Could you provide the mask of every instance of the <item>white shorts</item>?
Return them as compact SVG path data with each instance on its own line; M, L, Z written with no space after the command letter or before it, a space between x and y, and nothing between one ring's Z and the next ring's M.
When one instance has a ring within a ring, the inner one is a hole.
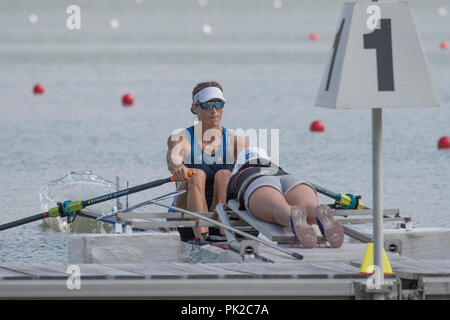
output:
M285 196L291 189L298 185L303 184L310 186L314 191L317 194L316 190L307 182L300 179L292 175L288 174L289 175L267 176L263 176L259 177L249 184L244 194L244 202L246 210L249 212L248 203L250 197L255 190L259 188L264 186L268 186L272 187L276 189Z

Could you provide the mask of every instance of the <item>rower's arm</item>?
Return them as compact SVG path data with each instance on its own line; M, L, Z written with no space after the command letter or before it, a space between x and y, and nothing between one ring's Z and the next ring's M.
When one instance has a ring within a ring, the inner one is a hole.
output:
M190 146L188 142L186 129L181 132L173 134L169 137L167 142L168 148L166 158L168 169L172 174L177 170L184 166L183 162L184 154L190 151Z

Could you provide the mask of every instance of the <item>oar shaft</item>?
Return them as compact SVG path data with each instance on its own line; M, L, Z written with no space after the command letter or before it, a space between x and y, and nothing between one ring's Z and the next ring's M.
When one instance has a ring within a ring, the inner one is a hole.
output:
M14 221L1 225L0 226L0 231L2 231L10 228L29 223L43 219L49 216L47 212L43 212L45 213L41 213L25 218Z
M83 208L92 205L113 199L123 196L142 191L162 185L169 182L174 182L175 178L172 175L171 177L158 180L125 189L101 196L93 198L88 200L82 201ZM189 170L188 177L190 177L194 174L192 170Z
M371 237L358 231L343 224L342 225L345 234L364 243L373 242L373 241Z
M166 183L171 181L171 179L169 178L164 178L166 179L162 179L144 184L125 189L101 196L87 200L83 201L83 207L85 207L106 201L134 193L142 191L159 186Z
M7 223L0 226L0 231L8 229L13 227L40 220L49 217L53 217L69 215L74 215L85 207L102 202L148 189L156 187L169 182L174 182L175 179L172 175L171 177L153 181L148 183L125 189L101 196L87 200L79 200L74 202L68 201L58 205L58 206L50 209L46 212L38 214L32 216ZM187 175L190 177L194 175L194 171L190 170Z
M83 208L87 206L91 205L112 199L125 195L145 190L151 188L156 187L165 183L173 181L172 177L168 178L162 179L148 183L122 190L109 194L88 200L87 199L86 204L83 200L82 204ZM0 225L0 231L25 224L44 219L51 216L57 216L57 207L50 209L54 211L51 215L49 212L40 213L35 215ZM86 214L82 214L85 216L90 217Z
M57 206L49 210L49 215L50 217L70 215L75 215L76 213L89 206L117 198L122 196L127 195L152 188L156 187L169 182L174 181L174 177L169 177L144 184L125 189L104 195L100 196L87 200L67 201L62 204L62 212Z
M340 199L338 194L331 191L315 184L310 182L307 182L316 189L316 191L327 196L336 200Z

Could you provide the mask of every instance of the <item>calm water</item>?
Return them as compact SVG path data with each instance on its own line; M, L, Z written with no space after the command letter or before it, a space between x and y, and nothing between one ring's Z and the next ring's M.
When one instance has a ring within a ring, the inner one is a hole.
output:
M13 1L2 0L0 4L0 148L0 192L2 204L0 224L41 212L40 187L73 171L88 170L111 181L117 176L134 185L168 176L165 159L167 137L174 129L192 126L194 118L189 109L192 88L197 82L214 79L222 83L227 101L222 125L231 128L280 129L280 163L285 170L335 191L361 194L366 204L372 206L371 127L370 111L338 111L314 107L314 101L333 39L342 1L313 1L283 0L281 8L275 9L272 0L228 1L210 0L204 8L195 0L145 0L142 4L131 0ZM415 226L450 226L450 152L436 150L440 136L450 135L450 51L438 48L441 40L450 40L450 15L438 16L438 8L449 4L443 1L411 1L413 16L427 56L431 73L441 104L439 108L412 108L385 110L383 114L385 208L400 208L403 215L412 217ZM67 261L67 234L43 229L38 221L31 224L0 232L0 262L20 261L24 262ZM72 3L81 7L81 30L70 31L66 27L66 9ZM130 204L173 190L172 185L164 186L130 196ZM320 118L327 126L323 134L310 134L309 123ZM135 105L128 109L121 107L120 98L126 91L135 95ZM44 96L34 96L31 89L37 81L47 86ZM320 40L312 43L308 37L312 31L320 34ZM116 30L109 24L113 18L120 23ZM37 23L29 23L31 13L38 17ZM208 24L213 32L205 34L202 30Z

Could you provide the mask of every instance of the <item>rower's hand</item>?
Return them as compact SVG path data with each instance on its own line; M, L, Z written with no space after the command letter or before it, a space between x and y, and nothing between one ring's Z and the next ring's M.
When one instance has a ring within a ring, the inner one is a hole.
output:
M188 168L184 166L181 166L181 167L177 169L173 172L173 176L175 180L181 182L186 181L192 176L195 174L195 171Z

